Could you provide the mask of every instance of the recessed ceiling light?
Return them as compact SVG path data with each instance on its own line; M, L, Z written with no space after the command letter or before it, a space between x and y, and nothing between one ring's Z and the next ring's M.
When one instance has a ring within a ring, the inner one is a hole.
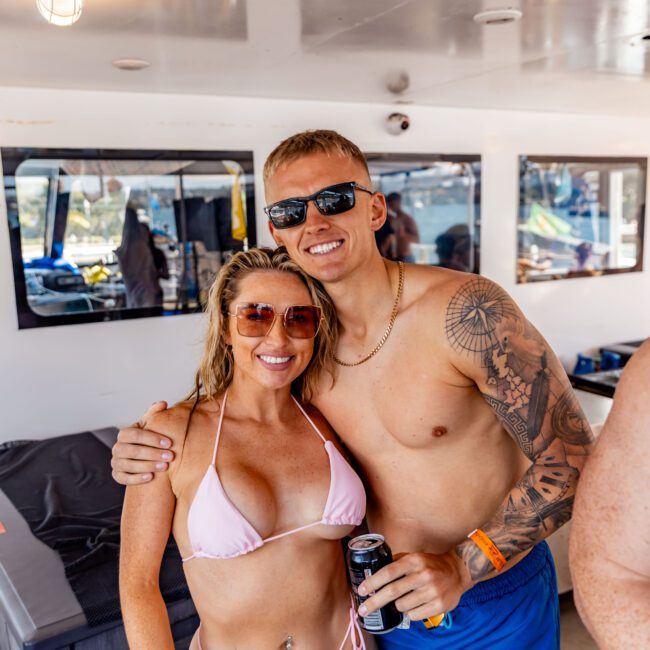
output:
M520 10L512 8L504 8L502 9L493 9L480 12L473 16L473 21L480 24L489 25L505 24L518 21L522 18L523 14Z
M117 59L112 62L113 67L121 70L130 71L136 71L141 70L147 68L151 65L150 62L143 59L135 58L120 58L122 59Z

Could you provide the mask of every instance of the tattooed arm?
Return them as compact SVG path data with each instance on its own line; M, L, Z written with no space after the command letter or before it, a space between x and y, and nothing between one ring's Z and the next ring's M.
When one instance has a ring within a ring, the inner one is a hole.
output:
M482 277L475 277L462 285L449 301L446 314L446 336L450 345L453 364L474 382L504 428L531 462L529 470L513 488L492 519L481 526L507 559L511 559L545 538L570 519L577 482L593 439L589 426L561 364L541 335L526 319L510 297L494 283ZM479 580L494 570L492 564L474 542L466 540L456 550L468 568L473 580Z
M592 443L592 434L561 365L547 344L505 292L487 279L476 276L459 284L448 303L445 315L445 327L450 363L475 384L507 435L511 436L530 463L529 469L510 491L491 519L481 525L508 561L530 548L570 519L577 481ZM420 620L455 608L464 592L494 571L493 565L473 541L468 540L446 553L436 554L417 552L406 553L365 580L357 589L361 595L372 594L359 609L360 615L365 616L391 601L412 620Z

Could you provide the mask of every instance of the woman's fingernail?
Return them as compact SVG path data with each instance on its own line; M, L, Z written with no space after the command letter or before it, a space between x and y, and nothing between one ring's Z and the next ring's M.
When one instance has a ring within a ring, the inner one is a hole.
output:
M167 467L167 463L157 463L156 465L156 469L159 470L165 470Z
M367 609L365 605L361 605L359 608L358 612L360 616L365 617L367 613Z
M161 446L166 448L170 446L170 444L168 440L166 439L161 439L160 442L160 446Z
M364 596L366 595L366 588L362 586L361 585L358 589L358 591L359 595Z
M162 459L165 460L171 460L172 455L171 454L170 452L163 452L161 455Z
M150 474L144 474L143 473L142 478L143 481L147 481L151 479L152 475Z

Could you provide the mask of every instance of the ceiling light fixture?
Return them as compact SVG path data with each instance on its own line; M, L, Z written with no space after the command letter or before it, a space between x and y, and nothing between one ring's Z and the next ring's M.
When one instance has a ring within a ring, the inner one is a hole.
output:
M79 18L82 12L83 4L83 0L35 0L39 13L50 23L57 26L69 26L75 23Z
M509 8L497 9L492 9L480 12L474 15L473 18L474 22L485 25L494 25L511 23L519 21L522 18L523 14L519 9Z
M143 59L135 58L123 58L119 59L115 59L112 63L113 67L121 70L130 71L136 71L148 68L151 65L150 62Z

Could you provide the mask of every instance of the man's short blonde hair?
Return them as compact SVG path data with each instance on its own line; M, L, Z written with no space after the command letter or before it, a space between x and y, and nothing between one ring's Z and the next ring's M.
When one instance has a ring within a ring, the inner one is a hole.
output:
M265 185L273 175L279 166L286 164L300 158L314 154L321 153L349 158L359 163L369 176L367 163L360 149L352 142L335 131L322 129L318 130L309 130L294 135L286 139L275 148L268 157L265 163L263 173Z

